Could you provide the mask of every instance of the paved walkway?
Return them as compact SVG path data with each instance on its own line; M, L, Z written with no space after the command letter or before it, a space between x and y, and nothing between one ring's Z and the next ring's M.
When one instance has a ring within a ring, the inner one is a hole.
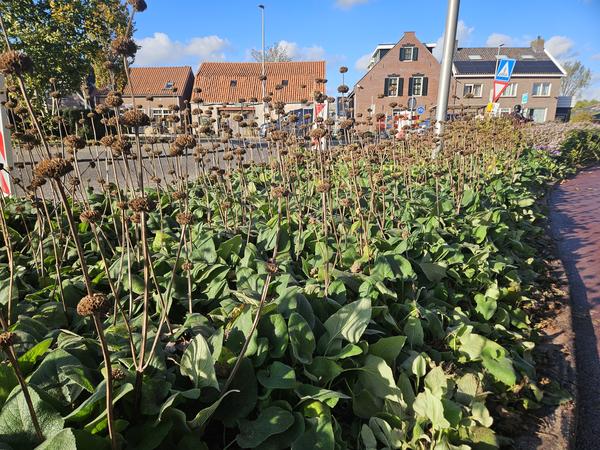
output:
M600 166L581 172L575 177L566 181L554 190L551 197L551 224L553 236L556 240L560 257L567 271L571 296L576 355L578 393L577 434L575 449L580 450L600 449L600 249Z

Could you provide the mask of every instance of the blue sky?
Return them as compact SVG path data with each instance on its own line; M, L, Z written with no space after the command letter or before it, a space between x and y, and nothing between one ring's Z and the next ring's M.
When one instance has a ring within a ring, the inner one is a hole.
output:
M362 76L366 59L378 43L392 43L398 41L404 31L416 31L418 38L425 42L442 42L447 4L446 0L233 0L147 0L148 10L136 16L136 37L141 47L136 60L136 65L191 65L195 72L202 61L251 61L250 50L261 46L259 2L266 6L266 44L281 42L294 59L325 59L328 63L328 92L333 93L341 82L338 67L347 65L346 84L351 85ZM462 0L460 9L459 40L462 46L494 46L500 42L514 46L525 46L539 34L546 39L547 47L559 60L578 59L593 71L593 83L582 95L587 98L600 98L600 0L510 0L500 1Z

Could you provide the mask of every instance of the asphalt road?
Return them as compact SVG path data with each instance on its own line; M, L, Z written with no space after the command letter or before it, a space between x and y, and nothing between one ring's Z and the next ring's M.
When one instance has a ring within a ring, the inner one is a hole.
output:
M557 244L559 255L565 267L568 277L572 304L577 374L577 428L575 449L580 450L600 449L600 167L582 171L575 177L564 182L553 191L550 202L551 210L551 229Z
M106 162L113 160L109 157L110 148L98 146L96 147L88 147L78 151L77 155L79 175L72 171L70 176L77 175L85 185L100 188L98 180L102 178L112 182L117 178L121 186L125 186L125 181L128 171L122 158L114 158L115 165ZM147 181L154 175L168 182L172 177L167 173L175 167L175 157L168 156L169 152L168 144L154 144L163 150L161 157L154 157L144 154L143 163ZM25 155L15 154L12 175L19 178L21 182L13 186L16 196L23 196L24 190L18 185L29 186L32 176L32 170L37 160L35 157L33 162ZM215 166L225 168L226 164L223 158L223 149L213 151L210 143L201 143L209 152L205 157L205 167ZM187 150L187 156L180 158L181 171L189 174L190 178L195 178L198 173L198 165L191 151ZM253 149L247 148L243 161L250 161L263 162L268 160L270 152L263 146ZM128 160L129 170L133 177L133 181L136 187L137 161ZM46 193L50 195L50 188L48 184L43 188ZM53 152L60 152L60 149L53 148ZM131 152L136 152L134 145Z

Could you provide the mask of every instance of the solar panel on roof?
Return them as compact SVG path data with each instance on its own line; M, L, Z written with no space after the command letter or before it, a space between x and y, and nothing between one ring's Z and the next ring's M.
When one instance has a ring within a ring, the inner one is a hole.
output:
M541 61L518 61L515 66L513 74L538 74L542 73L547 74L558 74L562 72L560 70L552 60L543 60ZM459 74L495 74L496 63L495 61L455 61L454 64Z

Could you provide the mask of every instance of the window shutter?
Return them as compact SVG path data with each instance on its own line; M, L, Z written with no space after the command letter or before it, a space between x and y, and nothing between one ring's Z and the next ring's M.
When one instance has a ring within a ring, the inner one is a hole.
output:
M399 57L400 61L404 61L405 59L405 48L401 47L400 50L400 55Z
M422 90L422 96L426 96L428 92L428 77L424 77L423 79Z
M414 80L411 76L409 79L408 88L408 96L413 96L413 84Z
M389 83L390 79L389 78L385 78L384 83L384 94L385 96L389 96Z
M413 47L413 59L411 60L416 61L418 60L418 49L417 47Z
M403 92L404 78L399 78L398 81L398 96L403 96Z

